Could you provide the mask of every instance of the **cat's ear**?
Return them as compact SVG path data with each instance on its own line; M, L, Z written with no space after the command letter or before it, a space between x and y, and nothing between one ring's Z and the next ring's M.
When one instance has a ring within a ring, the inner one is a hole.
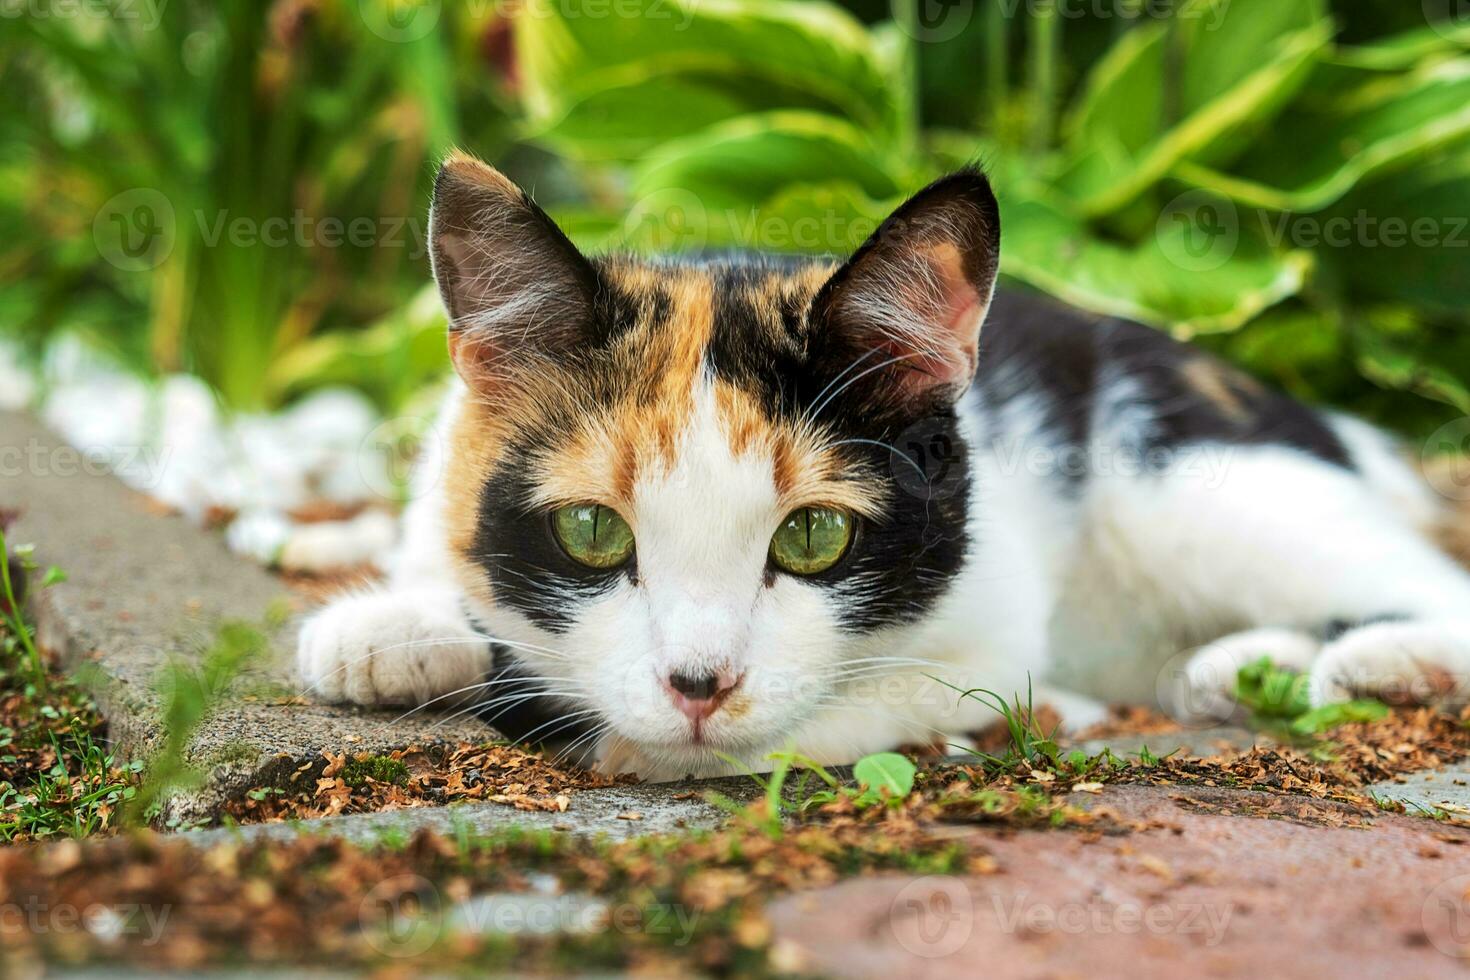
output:
M497 170L469 156L456 152L445 161L436 177L430 221L430 249L433 271L449 320L449 347L457 369L466 380L482 382L511 366L576 347L590 332L597 277L590 264L529 196Z
M993 293L998 268L1000 227L997 203L986 177L977 169L966 169L934 182L898 208L819 291L813 301L811 320L834 368L845 368L858 358L893 382L900 399L953 400L961 395L975 372L979 333Z

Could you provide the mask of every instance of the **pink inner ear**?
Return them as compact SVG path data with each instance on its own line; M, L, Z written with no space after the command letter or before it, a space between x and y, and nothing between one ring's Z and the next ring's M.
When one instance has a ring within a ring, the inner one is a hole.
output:
M901 277L906 280L901 291L904 319L911 320L911 326L886 336L881 346L895 357L904 356L903 365L908 368L902 383L920 392L933 387L965 384L975 371L979 330L986 298L980 295L965 274L962 253L952 242L942 241L921 248L909 257L910 268Z

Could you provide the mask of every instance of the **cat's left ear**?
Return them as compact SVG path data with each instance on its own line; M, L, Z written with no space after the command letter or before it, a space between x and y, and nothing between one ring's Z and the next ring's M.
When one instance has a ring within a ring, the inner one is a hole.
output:
M458 372L482 391L493 390L499 380L519 366L573 350L589 337L598 282L592 266L529 196L497 170L465 154L455 153L444 162L436 179L430 219L430 251L433 270L449 320L449 348Z
M985 175L973 167L937 180L898 208L816 294L810 316L833 367L844 367L861 357L873 369L884 362L901 398L952 401L964 392L975 371L980 330L993 294L999 259L1000 222L997 203Z

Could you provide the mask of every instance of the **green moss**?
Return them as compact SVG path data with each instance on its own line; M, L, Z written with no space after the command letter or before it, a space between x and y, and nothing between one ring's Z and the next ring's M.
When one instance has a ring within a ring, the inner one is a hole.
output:
M382 783L404 784L409 778L409 770L403 762L383 755L370 755L362 758L346 760L339 777L348 785L355 788L363 785L370 779Z

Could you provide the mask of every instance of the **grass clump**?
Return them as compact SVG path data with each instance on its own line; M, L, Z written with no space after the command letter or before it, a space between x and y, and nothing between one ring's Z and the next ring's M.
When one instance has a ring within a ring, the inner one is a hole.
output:
M93 701L69 680L48 677L45 658L35 641L35 626L24 616L23 603L27 584L32 594L65 581L65 575L53 567L39 575L29 547L13 546L0 526L0 841L9 842L92 835L113 826L119 812L136 794L141 766L120 763L109 749L105 737L105 725Z

